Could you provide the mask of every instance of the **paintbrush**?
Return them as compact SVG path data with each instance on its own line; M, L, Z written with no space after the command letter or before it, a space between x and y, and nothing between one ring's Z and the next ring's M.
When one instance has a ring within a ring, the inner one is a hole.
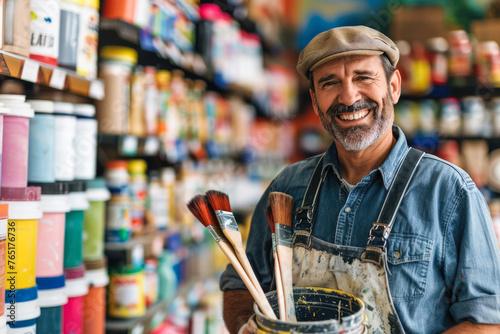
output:
M287 317L286 312L283 289L282 282L281 274L279 266L279 262L276 249L275 229L275 225L272 210L270 205L268 204L266 211L266 215L268 219L270 226L272 234L271 233L272 243L272 250L274 262L275 277L277 298L279 311L279 316L280 320L285 321Z
M296 322L295 306L293 293L292 274L293 252L292 245L292 235L291 230L293 206L293 197L284 193L276 192L271 192L269 196L269 200L275 223L276 243L277 252L283 287L286 312L287 317L286 321L291 322Z
M215 212L223 233L232 245L237 256L251 281L259 293L261 298L265 301L266 307L272 311L271 307L265 295L245 253L242 238L236 220L231 210L229 199L228 195L222 192L214 190L211 190L206 193L207 198ZM272 312L274 317L271 318L277 319L273 312ZM265 313L262 307L261 310Z
M218 219L206 196L204 195L197 195L187 203L187 206L190 211L208 230L218 245L235 269L250 293L259 307L265 315L273 319L277 319L266 297L264 295L264 299L249 278L245 270L240 263L233 248L223 233L218 225Z

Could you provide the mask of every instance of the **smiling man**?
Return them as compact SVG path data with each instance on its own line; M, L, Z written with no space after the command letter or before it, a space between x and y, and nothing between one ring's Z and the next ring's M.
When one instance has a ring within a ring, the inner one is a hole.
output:
M296 213L293 219L293 282L296 287L324 287L342 290L361 298L365 304L366 326L369 333L416 333L423 334L446 333L500 333L500 257L487 204L470 177L461 169L434 156L409 148L403 132L394 124L394 104L398 102L401 92L401 76L395 68L399 58L399 50L388 37L366 26L333 28L316 36L300 54L297 70L310 80L310 93L314 109L326 131L334 138L326 153L289 166L274 179L256 207L247 244L247 254L264 290L275 290L269 226L265 214L269 193L276 190L293 196ZM253 317L253 299L230 264L221 278L220 286L224 294L224 318L231 333L257 333Z

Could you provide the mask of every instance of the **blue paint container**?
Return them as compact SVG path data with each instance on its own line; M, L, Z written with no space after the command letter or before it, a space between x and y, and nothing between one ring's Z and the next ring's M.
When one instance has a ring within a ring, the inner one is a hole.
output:
M35 117L30 119L28 170L28 182L38 182L51 183L55 182L55 175L54 171L55 161L55 129L54 102L46 100L29 100L30 105L35 111Z
M38 333L62 334L62 305L66 304L68 300L65 290L65 275L60 276L52 277L37 277L37 284L39 289L38 296L39 303L41 310L41 315L36 321L36 326Z
M9 290L6 291L5 300L5 312L7 320L8 329L8 333L23 334L36 334L36 320L40 315L40 309L38 301L38 286L25 289Z

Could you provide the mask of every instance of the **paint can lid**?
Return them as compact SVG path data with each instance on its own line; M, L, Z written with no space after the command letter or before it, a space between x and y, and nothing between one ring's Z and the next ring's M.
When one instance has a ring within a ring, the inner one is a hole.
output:
M35 186L28 186L30 187L16 188L10 188L2 187L0 190L0 200L3 201L40 201L41 197L41 187Z
M69 279L74 279L84 277L85 273L85 266L83 265L79 265L81 266L70 268L65 268L64 270L66 277L67 281Z
M36 277L36 283L37 285L39 290L45 290L61 288L65 286L65 276L63 273L63 275L52 277Z
M80 116L90 117L94 117L96 112L96 109L94 105L90 104L75 104L74 107L74 114Z
M6 101L1 101L5 107L9 108L11 112L6 115L11 116L20 117L33 118L34 116L34 111L29 103L22 102Z
M69 203L71 211L81 211L86 210L89 208L89 204L86 193L84 192L70 192L69 195Z
M25 102L26 98L26 96L25 95L15 94L0 94L0 101L10 101L21 102Z
M33 186L40 187L41 189L41 194L44 195L61 195L68 194L69 192L69 186L68 182L43 183L33 182L29 182L29 186Z
M22 302L26 302L36 300L38 297L38 287L35 285L34 287L23 289L8 290L6 291L10 292L5 294L5 303L10 305L11 301L12 301L17 304ZM7 290L9 284L9 280L7 276L6 284L6 288Z
M67 182L69 186L69 191L70 193L75 192L85 192L87 189L87 185L85 181L77 180L73 181L71 181Z
M92 260L84 261L84 264L87 271L92 270L94 270L106 268L107 260L105 256L103 258L96 260Z
M89 201L105 201L109 200L110 196L110 193L108 189L105 181L104 178L97 178L93 180L90 180L86 182L87 186L86 194Z
M34 109L35 113L53 113L54 111L54 101L48 100L27 100L27 101L31 106Z
M67 114L73 114L74 112L74 106L72 103L66 102L54 102L54 112L58 113Z
M109 269L111 275L121 275L126 274L124 275L130 274L134 274L138 273L143 272L143 268L138 266L134 266L126 265L127 266L123 266L113 267Z
M67 269L65 270L67 277L66 282L66 286L65 288L68 298L79 297L86 295L88 292L88 282L85 276L84 275L84 271L82 276L77 278L69 278L68 275Z

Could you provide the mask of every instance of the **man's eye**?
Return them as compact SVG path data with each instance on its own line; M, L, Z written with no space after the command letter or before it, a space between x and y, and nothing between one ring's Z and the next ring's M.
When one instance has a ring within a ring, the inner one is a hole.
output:
M325 87L326 86L330 86L334 85L338 83L337 81L328 81L330 82L326 82L322 85Z
M361 76L356 79L363 81L366 80L371 80L371 77L365 76Z

